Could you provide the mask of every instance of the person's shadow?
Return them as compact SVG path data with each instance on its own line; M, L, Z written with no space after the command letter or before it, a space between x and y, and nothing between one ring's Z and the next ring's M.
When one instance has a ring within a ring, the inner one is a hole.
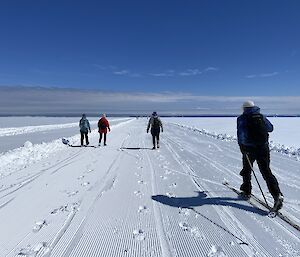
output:
M122 147L119 149L124 150L152 150L152 148L148 147Z
M200 191L202 192L197 191L197 196L191 197L171 197L164 195L153 195L151 198L156 201L169 206L181 208L185 208L194 209L194 207L206 205L228 206L239 209L244 210L248 212L255 213L264 216L268 215L268 212L255 207L239 203L245 201L243 198L239 197L233 198L235 197L207 197L206 191Z

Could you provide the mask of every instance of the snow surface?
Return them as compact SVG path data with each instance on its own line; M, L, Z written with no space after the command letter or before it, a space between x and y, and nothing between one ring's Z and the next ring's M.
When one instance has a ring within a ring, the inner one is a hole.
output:
M200 129L205 129L211 133L222 134L227 134L231 136L236 136L236 117L220 117L208 118L204 117L196 118L191 118L181 117L179 118L163 118L167 122L171 122ZM270 140L277 144L284 145L288 147L300 148L300 117L271 117L267 119L269 119L274 126L274 131L270 135Z
M38 117L15 117L15 123L12 122L12 117L7 117L7 123L4 122L5 117L0 117L0 153L4 152L23 146L26 141L29 141L36 144L38 143L42 143L51 141L55 139L69 136L73 136L74 134L79 133L79 118L75 119L76 118L50 118L40 117L40 122L38 122ZM90 124L92 129L97 127L98 119L90 118ZM114 123L120 120L125 120L128 118L110 118L110 122ZM28 122L32 121L34 125L28 126ZM70 123L65 123L68 121L73 121ZM54 123L56 122L62 122L60 123Z
M0 256L60 256L83 257L106 256L166 257L221 256L235 257L252 256L300 256L300 233L278 217L268 218L266 210L256 208L241 199L232 191L222 184L224 180L237 187L240 185L241 155L235 141L200 133L189 128L180 126L164 121L164 132L161 136L161 148L155 151L151 150L151 136L145 133L147 119L116 120L108 136L107 147L70 147L62 144L60 139L41 144L25 143L24 147L1 154L0 166L2 175L0 179ZM283 212L300 225L300 162L284 154L271 152L271 168L279 181L281 189L285 197ZM255 166L260 181L268 201L272 205L272 198L267 191L266 186ZM91 145L97 146L98 136L95 130L90 136ZM71 143L78 144L79 136L74 134L68 137ZM253 193L260 197L259 189L253 180Z

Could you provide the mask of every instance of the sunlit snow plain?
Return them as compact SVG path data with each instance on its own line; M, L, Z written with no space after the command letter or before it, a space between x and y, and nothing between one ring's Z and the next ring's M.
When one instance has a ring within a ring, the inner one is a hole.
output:
M91 147L80 147L80 140L78 123L80 118L14 117L0 117L0 256L59 257L129 256L134 257L192 257L207 256L211 257L276 256L300 256L300 232L279 218L269 218L267 210L260 206L253 206L222 184L226 181L237 189L241 183L240 171L242 167L241 156L236 140L236 118L162 118L164 131L161 135L160 148L153 151L151 137L146 131L148 119L144 118L108 118L112 127L107 139L107 146L98 146L97 118L90 118L92 131L89 135ZM276 128L272 134L271 168L278 180L284 196L284 206L281 212L300 225L300 187L299 132L300 118L269 118ZM255 164L258 178L269 204L273 205L273 200ZM257 183L253 181L253 193L262 199ZM62 144L61 137L66 137L73 147Z

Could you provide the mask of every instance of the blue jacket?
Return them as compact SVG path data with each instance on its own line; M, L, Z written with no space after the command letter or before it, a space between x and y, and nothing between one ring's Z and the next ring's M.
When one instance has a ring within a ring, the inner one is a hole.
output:
M258 114L260 113L260 108L256 106L248 108L245 108L244 113L237 118L237 133L238 141L239 145L250 146L254 146L256 145L251 142L250 142L248 138L247 123L247 115ZM273 126L269 120L264 116L263 117L267 132L272 132L273 130Z
M84 133L87 133L90 129L91 131L89 122L84 116L80 121L79 123L80 131Z

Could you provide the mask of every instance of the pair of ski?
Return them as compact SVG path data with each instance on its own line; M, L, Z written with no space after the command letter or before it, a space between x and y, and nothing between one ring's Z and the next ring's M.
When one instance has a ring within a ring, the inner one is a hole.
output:
M248 202L254 207L260 209L262 208L259 206L262 206L268 210L269 212L268 217L273 218L274 218L277 216L282 220L284 221L293 227L297 230L300 231L300 226L294 221L286 215L279 211L274 211L273 208L268 205L262 200L256 196L252 194L251 193L250 197L245 197L241 191L232 186L227 182L223 182L223 186L224 185L231 190L240 196Z
M64 138L62 138L62 143L70 147L86 147L99 148L97 146L89 145L72 145L68 139Z

